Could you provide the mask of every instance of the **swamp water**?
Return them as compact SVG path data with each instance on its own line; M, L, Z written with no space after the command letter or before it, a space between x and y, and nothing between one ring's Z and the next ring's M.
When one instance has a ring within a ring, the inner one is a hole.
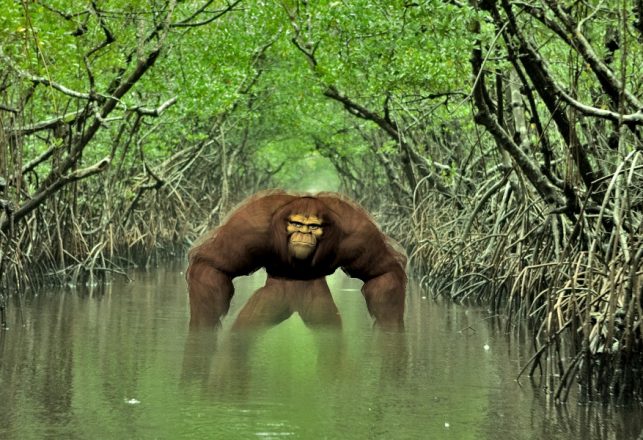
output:
M241 350L228 329L241 306L266 279L263 272L235 281L236 291L230 312L220 332L188 333L188 301L181 267L133 273L131 283L117 281L101 289L46 290L18 305L18 298L12 299L8 317L10 328L0 332L0 439L182 439L494 439L643 439L643 411L639 408L606 409L600 406L555 405L525 377L520 384L514 379L529 356L529 337L505 334L483 310L438 303L421 296L431 296L412 286L407 300L406 331L401 335L374 333L360 290L361 283L337 273L328 280L344 323L341 332L312 332L296 315L261 335L248 350Z

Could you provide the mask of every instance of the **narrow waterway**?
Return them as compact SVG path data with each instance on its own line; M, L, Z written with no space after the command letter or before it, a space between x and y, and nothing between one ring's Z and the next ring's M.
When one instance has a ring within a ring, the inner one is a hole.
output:
M188 333L188 303L182 267L131 273L133 282L117 281L103 288L42 291L30 298L14 298L8 314L10 328L0 332L0 439L127 439L219 438L224 439L494 439L643 439L643 411L639 408L606 409L600 406L555 405L525 378L521 384L514 379L529 356L528 337L505 333L485 311L435 302L417 287L410 286L405 333L383 334L373 331L360 290L361 283L337 273L328 282L344 322L341 331L311 331L297 315L257 337L251 344L242 344L228 329L240 307L265 280L265 272L237 280L231 312L219 332Z

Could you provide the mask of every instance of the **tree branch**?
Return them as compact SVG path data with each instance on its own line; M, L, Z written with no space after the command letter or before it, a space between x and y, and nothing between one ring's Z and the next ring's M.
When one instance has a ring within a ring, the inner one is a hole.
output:
M92 99L90 94L75 91L44 77L40 77L19 69L13 61L0 50L0 60L2 61L20 77L22 78L38 84L42 84L46 86L51 87L65 94L74 98L88 100Z
M42 121L22 127L8 128L8 134L23 136L32 134L36 132L48 129L52 129L62 124L73 124L83 116L86 115L86 110L82 109L75 112L68 113L63 115Z
M214 21L230 11L234 9L235 6L239 4L242 0L237 0L227 5L229 6L219 11L209 19L198 22L189 22L192 20L198 15L204 11L206 7L210 5L212 1L207 2L193 14L189 17L179 22L174 23L170 24L170 27L196 27L205 25L210 23Z
M132 110L142 115L157 117L161 115L166 109L170 107L178 101L176 96L165 102L155 109L151 109L143 107L137 107Z
M622 91L625 100L638 110L643 109L643 103L627 89L623 87L621 81L616 77L612 71L598 56L589 42L585 37L582 32L579 24L575 23L574 19L561 8L560 3L556 0L543 0L562 22L573 44L573 48L577 50L595 74L604 90L610 97L614 103L618 103Z
M13 213L10 217L5 219L0 225L0 231L7 233L11 226L25 217L33 211L48 198L67 184L80 180L101 172L107 168L111 161L111 157L106 157L95 164L87 168L77 170L65 176L62 176L45 188L36 194Z
M478 80L474 83L473 94L474 102L478 111L474 118L477 123L485 127L494 138L500 148L504 149L512 158L545 202L553 208L559 208L567 205L565 200L531 159L514 141L511 136L507 133L487 106L485 98L485 76L482 68L483 62L481 44L479 39L472 52L471 62L473 73ZM480 24L476 22L476 29L475 33L479 33Z

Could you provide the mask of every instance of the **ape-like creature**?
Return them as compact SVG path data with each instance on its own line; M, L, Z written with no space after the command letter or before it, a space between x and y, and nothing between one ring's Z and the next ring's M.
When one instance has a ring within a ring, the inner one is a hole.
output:
M243 328L273 325L287 318L297 311L308 325L339 324L339 316L324 277L341 268L350 276L365 281L362 290L370 314L374 317L376 326L387 329L401 329L403 324L406 278L405 270L406 258L379 229L366 212L354 203L337 194L297 195L280 192L257 194L243 203L209 236L189 252L189 268L186 275L189 291L192 328L219 325L221 318L227 313L234 290L232 279L265 268L268 275L266 285L255 294L241 311L233 327Z

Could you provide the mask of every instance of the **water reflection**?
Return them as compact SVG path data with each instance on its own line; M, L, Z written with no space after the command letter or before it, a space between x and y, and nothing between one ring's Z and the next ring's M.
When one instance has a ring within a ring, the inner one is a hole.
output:
M530 355L528 333L505 332L481 311L433 302L412 291L409 297L405 332L397 333L374 332L356 281L337 275L328 281L335 306L341 314L341 329L311 328L297 313L275 325L244 331L233 331L249 298L264 285L265 273L239 280L230 313L220 331L204 330L188 332L188 304L181 269L133 274L135 283L116 283L103 290L42 292L26 301L22 319L15 304L9 309L10 330L0 332L0 438L17 439L63 438L209 438L243 439L257 437L411 439L415 438L496 439L638 439L642 433L641 408L606 409L599 406L555 405L527 383L520 387L514 379Z
M217 329L190 328L186 339L182 378L186 382L197 381L214 395L232 397L233 400L247 395L250 390L252 354L253 348L267 331L294 315L310 330L316 352L316 372L324 382L350 374L359 374L359 370L348 361L341 317L325 278L310 280L290 280L268 276L265 285L254 292L237 313L229 332L221 332ZM408 353L405 333L374 330L372 339L382 360L381 381L403 380L406 370Z

